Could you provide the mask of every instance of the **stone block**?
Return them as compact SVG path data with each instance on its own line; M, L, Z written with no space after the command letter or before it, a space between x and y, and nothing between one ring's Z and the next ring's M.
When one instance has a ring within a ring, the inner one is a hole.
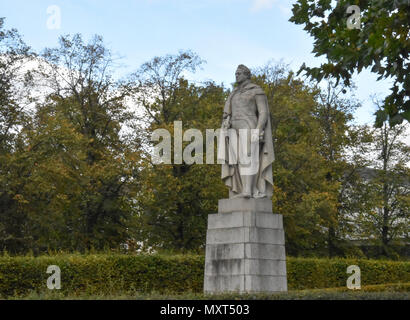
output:
M208 220L208 229L213 229L226 228L228 225L230 228L241 227L258 227L262 228L283 229L283 220L282 215L275 214L269 213L257 213L250 211L242 211L240 212L232 212L220 214L213 214L209 215Z
M261 243L265 244L284 245L285 243L284 233L283 229L258 228L244 228L244 237L246 243Z
M244 212L249 212L268 213L272 213L272 203L271 199L256 199L252 198L248 199L244 198L238 198L236 199L223 199L219 200L218 207L218 213Z
M245 259L223 259L221 260L209 260L205 262L205 275L245 275Z
M236 259L244 259L246 250L245 249L245 243L235 243L231 244L206 244L206 257L207 261L212 260Z
M207 234L206 243L209 244L225 244L240 243L244 243L245 241L245 228L240 228L236 227L234 228L228 228L212 229L208 230Z
M281 260L259 259L244 259L244 275L260 275L281 276L286 276L286 261Z
M276 276L254 275L245 275L244 284L244 292L287 292L287 280L286 276Z
M244 248L245 246L244 258L251 259L271 259L286 260L285 249L285 245L266 244L254 243L248 243L244 244Z
M245 279L245 275L219 275L215 276L211 275L205 275L204 280L204 293L212 293L235 292L244 292L245 284L244 286Z

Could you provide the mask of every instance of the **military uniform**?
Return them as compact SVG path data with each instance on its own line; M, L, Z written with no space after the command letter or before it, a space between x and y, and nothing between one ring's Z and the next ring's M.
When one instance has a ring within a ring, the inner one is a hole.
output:
M248 155L250 155L252 146L250 130L259 128L261 133L258 158L258 165L255 182L253 182L252 192L255 197L271 196L273 187L272 170L272 164L274 159L272 135L269 110L265 93L258 85L254 84L248 80L235 88L228 98L224 110L224 122L228 123L228 127L234 129L238 132L241 129L248 129L246 148ZM230 189L230 197L243 193L244 186L243 182L244 178L243 170L246 166L240 164L230 164L225 158L225 162L222 166L222 178L225 183ZM231 145L229 139L225 139L225 151L233 147L240 152L241 148ZM239 138L237 144L241 143ZM240 153L238 158L241 159Z

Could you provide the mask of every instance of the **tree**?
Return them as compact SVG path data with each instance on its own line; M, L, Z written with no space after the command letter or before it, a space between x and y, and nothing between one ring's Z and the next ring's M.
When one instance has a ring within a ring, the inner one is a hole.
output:
M160 248L183 250L189 250L203 248L205 244L206 225L208 214L216 212L218 199L222 198L225 190L220 178L220 169L218 165L208 165L181 163L176 163L174 156L171 164L152 164L150 150L153 145L149 138L154 130L159 128L166 129L171 133L172 141L174 141L174 121L182 121L183 129L199 129L205 139L205 129L214 129L219 128L226 94L223 88L212 83L198 85L188 82L184 77L184 73L188 71L194 72L203 61L196 55L188 50L175 55L169 55L162 57L156 57L141 66L138 72L134 74L135 88L135 101L145 112L144 116L148 124L146 146L145 164L141 173L142 177L138 205L140 212L138 221L141 231L136 238L148 245ZM183 142L185 147L189 142ZM171 153L174 154L174 146Z
M409 126L406 124L391 126L385 122L382 127L373 129L373 140L370 145L376 155L372 162L372 170L369 175L367 183L364 185L364 189L367 194L368 210L363 212L359 218L362 235L362 237L375 240L376 244L381 246L383 255L390 256L393 251L391 246L398 242L408 240L408 232L410 205L410 171L408 165L410 161L410 147L403 141ZM382 106L378 103L379 108Z
M347 190L354 182L355 177L354 173L357 168L357 163L353 164L346 161L346 151L352 143L356 133L354 129L350 125L353 115L354 110L359 106L358 102L354 100L353 90L350 90L349 99L344 96L347 92L348 88L343 85L335 85L332 81L328 81L325 90L319 90L318 97L318 103L314 114L319 123L319 130L321 137L321 142L318 149L319 153L324 159L324 165L327 169L326 178L330 186L329 193L335 192L332 196L335 202L333 209L328 211L328 218L326 227L328 231L328 237L327 241L329 258L338 255L343 255L345 247L344 243L346 232L346 220L352 208L351 194L348 194Z
M323 229L326 219L326 215L333 202L329 198L329 187L325 179L326 171L323 158L317 150L321 140L319 132L319 124L313 115L317 104L316 98L317 90L297 79L292 72L288 71L284 65L277 65L271 63L255 71L254 81L263 88L267 96L271 114L275 159L273 166L273 179L274 183L273 206L275 213L283 214L286 233L287 252L292 255L308 255L314 252L324 252L326 248L326 239Z
M7 247L11 251L15 251L24 246L28 238L25 227L27 223L26 215L20 211L18 203L19 191L22 187L18 180L14 180L13 174L15 166L15 151L19 144L18 134L23 126L27 123L28 117L26 106L26 87L24 81L24 74L22 70L23 64L29 60L32 54L29 47L24 43L16 29L8 30L4 29L4 18L0 18L0 250Z
M350 197L358 180L356 164L360 164L357 158L360 151L348 154L356 161L349 162L347 149L357 144L365 135L351 126L352 114L358 104L353 97L347 98L343 95L348 88L340 84L336 85L329 81L326 88L322 89L315 83L305 84L288 71L286 65L269 63L264 67L255 70L255 80L266 92L271 110L275 158L273 169L274 181L273 207L276 212L283 214L286 231L287 251L293 255L344 255L353 250L346 240L351 230L349 212L357 207L359 199Z
M338 82L341 78L348 86L355 71L359 73L364 69L371 68L371 72L376 73L380 79L394 79L390 94L385 98L383 110L379 110L376 114L376 123L379 128L387 118L393 124L400 123L405 119L410 122L410 101L409 54L410 48L408 34L410 15L410 3L406 0L341 0L337 1L325 0L298 0L293 7L293 15L290 20L296 24L304 25L304 29L314 38L314 47L313 52L317 56L326 56L327 62L318 67L312 68L305 65L301 67L300 72L304 71L307 75L320 81L322 78L336 77ZM360 9L361 29L352 29L347 27L346 22L353 13L347 9L352 5L357 5Z
M133 193L138 174L138 140L132 141L130 136L120 133L133 118L133 114L127 109L126 100L130 92L126 82L112 80L113 57L104 45L101 37L96 36L88 43L84 43L80 35L60 37L60 47L45 50L39 68L32 73L33 79L49 92L46 101L37 103L35 116L30 127L23 131L27 150L32 164L28 178L25 200L29 202L24 207L39 224L43 230L32 231L42 238L41 244L53 247L82 250L92 248L117 247L128 239L128 227L127 222L133 215Z

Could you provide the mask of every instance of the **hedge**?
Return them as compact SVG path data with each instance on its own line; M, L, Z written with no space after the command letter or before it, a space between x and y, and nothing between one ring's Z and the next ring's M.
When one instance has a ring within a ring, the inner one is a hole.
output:
M46 281L49 276L46 272L48 265L58 265L61 270L61 293L72 295L85 293L90 294L112 294L117 292L164 293L201 293L203 288L204 257L199 255L147 255L92 254L88 255L64 255L33 257L14 257L4 256L0 257L0 297L25 295L33 291L38 292L47 290ZM361 270L361 282L363 286L390 283L403 283L410 282L410 262L404 261L369 260L347 259L312 259L287 257L288 285L289 290L342 287L346 285L347 274L346 270L349 265L358 265Z

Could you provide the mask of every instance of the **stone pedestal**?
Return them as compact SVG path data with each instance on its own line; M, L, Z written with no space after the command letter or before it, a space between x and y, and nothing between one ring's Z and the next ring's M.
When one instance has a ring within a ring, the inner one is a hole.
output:
M219 200L218 213L209 215L208 222L205 265L204 288L204 293L237 292L241 293L248 292L280 292L287 291L285 241L282 215L272 214L272 203L270 199L225 199Z

